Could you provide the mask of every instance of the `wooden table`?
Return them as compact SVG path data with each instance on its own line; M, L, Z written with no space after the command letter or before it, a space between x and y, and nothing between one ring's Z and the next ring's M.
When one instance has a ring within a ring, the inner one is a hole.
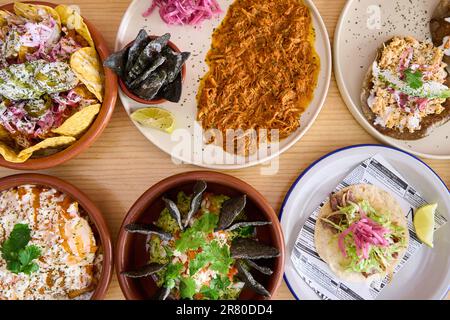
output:
M175 166L172 162L170 156L162 152L142 136L134 126L118 100L112 120L100 139L87 151L62 166L41 172L59 177L75 185L88 194L104 214L114 241L125 214L138 197L152 185L164 178L178 173L200 169L194 166L186 165ZM280 173L274 177L261 176L259 167L227 172L251 184L265 196L278 213L286 192L300 173L316 159L336 149L354 144L377 143L353 118L341 98L334 78L333 78L326 103L316 122L302 140L280 157ZM57 2L79 5L83 15L96 25L103 34L112 50L121 18L129 4L130 0L60 0ZM331 39L333 39L336 24L346 0L314 0L327 26ZM446 184L450 185L450 160L442 161L425 160L443 179ZM114 274L107 297L109 299L124 299ZM274 298L279 299L293 299L292 295L284 283ZM0 168L0 176L6 176L19 172ZM1 5L11 0L0 0Z

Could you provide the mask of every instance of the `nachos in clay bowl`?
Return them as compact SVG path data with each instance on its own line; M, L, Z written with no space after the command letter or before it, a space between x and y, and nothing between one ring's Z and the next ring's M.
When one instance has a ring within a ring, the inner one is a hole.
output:
M37 2L29 3L17 3L0 6L0 165L17 169L42 169L58 165L70 159L89 147L105 128L112 114L116 98L117 90L116 76L111 72L102 68L102 62L109 54L106 44L102 37L89 22L82 18L78 7Z

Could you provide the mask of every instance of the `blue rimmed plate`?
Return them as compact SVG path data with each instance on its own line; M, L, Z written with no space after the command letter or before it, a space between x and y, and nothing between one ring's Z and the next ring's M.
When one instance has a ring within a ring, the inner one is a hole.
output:
M419 159L405 152L394 148L378 145L357 145L338 150L327 155L315 162L301 174L289 191L283 203L280 214L281 223L285 238L287 257L285 264L285 280L294 296L298 299L318 299L317 295L300 277L295 270L290 259L290 255L296 239L305 221L314 210L345 177L363 161L377 154L382 155L410 184L414 186L429 203L438 202L440 212L449 217L450 207L450 194L446 185L432 169ZM450 224L446 223L435 235L435 245L433 249L423 246L416 252L414 256L395 276L393 280L382 292L378 299L442 299L447 293L450 282Z

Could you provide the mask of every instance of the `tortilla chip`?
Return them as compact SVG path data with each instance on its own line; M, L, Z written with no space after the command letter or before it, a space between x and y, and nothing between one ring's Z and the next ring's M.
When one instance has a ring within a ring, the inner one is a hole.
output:
M24 3L16 2L14 4L14 12L19 16L35 21L41 21L42 17L40 13L39 14L39 10L43 10L45 11L52 16L54 20L58 23L59 26L61 26L61 20L59 14L52 8L47 6L41 5L36 5Z
M96 104L84 108L70 117L58 128L52 130L52 132L65 136L70 136L74 137L77 136L86 130L90 126L94 119L97 114L99 113L101 105L100 104Z
M102 67L95 48L87 47L78 50L72 54L70 61L71 68L75 73L81 82L85 84L89 91L93 93L101 103L103 100L103 85L104 79Z
M1 27L7 24L7 19L6 21L7 13L5 11L1 10L0 11L0 27Z
M6 161L14 163L22 163L29 159L30 155L32 154L28 154L20 156L19 156L8 146L4 143L0 141L0 154Z
M64 146L72 143L77 140L73 137L61 136L60 137L56 137L48 138L33 146L29 148L23 150L19 153L18 157L21 158L28 157L28 158L36 151L48 148L55 148Z
M0 141L6 141L11 140L9 132L1 125L0 126Z
M61 19L62 24L66 26L69 30L74 30L86 40L92 48L96 48L94 43L91 35L87 26L84 22L83 19L77 10L73 7L68 6L64 5L58 5L55 9L59 15Z
M73 90L75 93L85 99L96 99L95 95L87 89L87 88L83 83L79 83Z

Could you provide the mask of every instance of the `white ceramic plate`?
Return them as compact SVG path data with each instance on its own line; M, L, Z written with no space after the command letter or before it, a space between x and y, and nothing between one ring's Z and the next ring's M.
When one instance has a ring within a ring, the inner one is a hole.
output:
M130 5L122 19L117 36L115 50L119 50L135 38L139 30L144 27L150 35L161 35L169 31L172 35L171 40L183 51L187 51L193 53L187 63L187 73L183 88L183 95L179 104L165 103L159 106L172 112L176 119L176 128L185 130L175 130L172 136L152 129L144 128L138 125L136 126L146 138L175 159L200 166L215 169L236 169L256 165L270 160L288 149L298 141L307 131L311 126L321 110L327 94L331 75L331 52L328 34L325 26L316 8L310 0L304 1L311 8L316 35L316 49L321 59L321 70L314 98L306 112L301 116L301 127L287 139L283 140L277 151L269 151L265 156L257 155L247 158L239 158L231 164L224 160L225 156L221 148L209 146L206 148L201 141L201 124L196 121L197 109L196 96L200 79L207 71L205 60L206 55L210 48L213 29L218 26L224 17L229 6L234 1L226 0L218 0L223 12L218 18L204 22L201 27L183 26L168 26L161 20L156 10L149 18L143 18L142 13L149 7L150 1L134 0ZM128 98L123 92L119 90L119 96L128 114L143 105ZM183 153L178 152L180 144L180 136L186 137L186 133L192 147L190 153L189 150ZM210 156L214 152L221 160L217 161ZM200 132L196 136L200 138L194 141L194 132Z
M403 35L411 35L420 40L430 39L429 24L432 14L439 1L435 0L423 0L419 1L399 0L349 0L342 13L337 27L334 42L334 61L336 77L341 94L350 111L359 123L373 136L379 140L419 156L436 159L450 159L450 122L436 130L428 137L417 141L401 141L383 135L373 128L363 115L360 106L361 87L366 73L369 67L374 60L378 49L383 43L394 36ZM379 14L380 19L379 30L375 17Z
M280 215L281 223L285 238L287 257L285 263L285 280L294 296L298 299L318 299L318 297L306 283L302 280L293 267L290 257L297 236L306 220L313 211L350 172L363 161L377 154L381 154L421 194L430 203L438 203L440 212L449 217L450 207L450 194L444 183L435 172L422 161L407 153L393 148L379 145L360 145L338 150L325 156L306 169L293 185L287 195L283 203ZM382 292L378 299L440 299L445 296L450 284L450 222L436 232L435 237L435 247L431 249L423 245L416 253L414 257L396 274L393 280Z

